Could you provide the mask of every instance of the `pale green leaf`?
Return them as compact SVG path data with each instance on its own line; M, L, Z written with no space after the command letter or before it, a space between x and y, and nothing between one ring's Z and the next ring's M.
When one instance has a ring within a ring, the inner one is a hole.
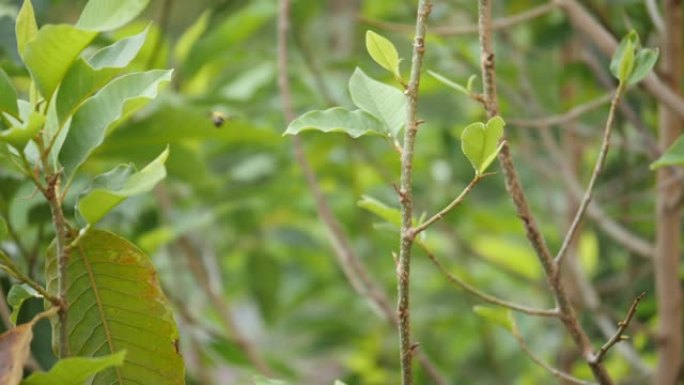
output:
M162 70L153 70L147 72L130 74L119 77L108 84L92 97L84 102L74 115L69 130L59 154L59 160L63 166L67 177L71 177L75 171L103 141L108 129L111 125L142 107L157 95L160 85L171 80L172 71Z
M208 10L201 14L201 15L180 37L175 45L174 56L177 62L181 63L185 61L192 48L206 30L209 24L211 12Z
M399 70L399 58L398 53L393 43L386 38L372 31L368 30L366 33L366 49L375 62L392 73L396 79L400 79L401 77Z
M666 166L680 166L684 165L684 134L677 139L667 151L657 160L650 165L650 169L653 170Z
M379 135L383 135L384 129L383 123L372 115L362 110L355 110L351 111L342 107L337 107L322 111L318 110L309 112L292 121L288 126L284 134L287 135L296 135L303 131L314 130L325 132L340 132L345 133L354 138L370 134Z
M659 54L659 50L657 49L644 48L639 50L637 54L635 59L634 68L628 81L628 84L632 85L637 83L646 77L650 73L658 59Z
M401 91L394 87L389 86L367 76L362 70L357 67L350 79L349 84L349 90L353 101L356 106L378 118L385 126L385 131L394 137L398 136L403 126L406 119L406 97Z
M127 351L123 366L107 369L95 375L92 385L121 385L136 384L179 385L184 384L184 367L182 358L177 350L178 330L169 304L161 290L157 274L148 256L124 239L112 233L91 229L80 240L70 253L67 271L68 283L66 299L69 304L67 329L69 330L68 345L71 354L78 356L106 355L123 350ZM52 247L47 256L45 277L48 292L56 296L58 291L58 264ZM60 328L55 320L53 324L53 339L58 342Z
M362 196L362 198L357 204L358 206L367 210L378 216L398 228L401 227L401 211L397 208L390 207L383 203L371 197L367 196Z
M149 27L142 32L96 51L88 60L80 58L71 66L64 78L57 94L57 113L60 124L64 124L78 106L115 76L135 58L144 44Z
M473 310L477 315L494 324L501 327L510 332L513 333L515 328L515 323L510 309L502 308L496 308L488 306L474 306Z
M21 121L13 118L9 120L12 125L9 129L0 131L0 142L6 142L18 150L23 150L29 141L36 136L45 123L45 116L34 110L28 102L21 100L20 99L18 104Z
M136 18L149 4L149 0L90 0L86 5L76 25L80 28L85 29L99 31L109 31L121 27Z
M4 112L9 114L15 117L19 117L19 113L17 103L17 96L16 91L13 85L11 80L2 68L0 68L0 113Z
M260 375L257 375L253 377L254 385L289 385L287 382L280 380L271 379Z
M18 51L21 56L23 56L27 43L34 39L38 31L33 5L31 0L24 0L23 4L17 16L15 27Z
M583 231L578 240L577 251L582 267L588 277L593 277L597 270L599 259L599 244L595 233L591 231Z
M16 325L20 310L22 305L27 299L34 298L42 298L42 295L36 291L36 290L25 284L17 284L12 286L7 296L7 303L12 309L10 316L10 320L14 326Z
M123 366L126 355L126 351L120 351L116 353L99 357L76 357L64 358L56 362L54 366L47 372L35 372L30 376L20 383L23 385L81 385L96 374L108 368Z
M168 147L161 155L137 173L132 173L135 168L131 165L124 167L118 167L112 171L96 178L92 189L84 194L79 200L78 209L82 217L91 225L96 224L110 211L129 197L149 191L159 182L166 177L166 171L164 164L169 154Z
M468 88L461 85L455 82L440 74L430 70L428 70L427 73L443 84L451 88L468 96L470 96L470 92ZM470 84L470 78L469 81Z
M470 245L478 254L491 263L511 272L531 280L536 280L543 276L543 273L536 257L527 244L504 237L496 235L490 235L482 234L473 238Z
M639 38L636 32L632 30L631 32L622 39L611 60L609 68L614 77L615 77L622 82L627 81L633 69L635 50L640 48Z
M82 30L69 25L46 25L39 30L35 38L27 44L24 54L24 61L39 91L44 98L49 99L67 72L69 68L86 46L88 46L97 34L96 32Z
M502 118L495 116L488 121L486 125L479 122L471 124L464 129L461 137L462 145L462 150L471 163L478 175L482 174L489 166L493 161L501 148L499 142L503 135L503 130L505 123Z

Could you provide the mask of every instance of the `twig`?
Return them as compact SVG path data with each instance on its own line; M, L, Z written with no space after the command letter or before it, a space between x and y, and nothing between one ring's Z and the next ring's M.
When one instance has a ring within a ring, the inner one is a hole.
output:
M595 356L594 361L598 363L602 362L602 361L609 350L616 344L626 339L626 335L625 337L624 334L636 312L639 302L645 297L646 293L642 292L641 294L636 297L630 307L624 320L618 323L618 328L616 332L613 337L608 340L599 350Z
M544 15L557 8L556 4L550 2L517 14L495 20L491 25L494 30L506 29ZM430 33L442 36L453 36L478 33L478 25L466 25L464 26L452 26L434 27L430 29ZM371 19L360 15L359 19L366 24L391 31L404 32L412 32L414 27L412 25L388 22Z
M413 384L412 371L412 347L410 327L410 283L411 251L414 239L412 228L413 224L413 202L412 179L414 151L419 122L417 117L418 99L418 94L425 47L426 25L432 5L430 0L420 0L418 5L410 75L408 84L405 93L407 97L407 113L401 157L401 174L399 190L401 209L401 234L397 273L397 278L398 301L397 310L399 322L399 334L402 376L402 385L409 385Z
M449 281L461 289L485 302L529 315L545 317L559 317L558 309L541 309L533 308L518 304L487 294L472 286L460 278L451 273L441 262L436 256L423 242L417 242L418 245L433 263L446 277Z
M477 174L471 181L457 197L450 203L444 208L437 213L421 224L413 228L411 232L414 238L423 231L436 222L440 220L445 216L452 210L458 206L463 202L465 198L475 186L478 183L483 179L483 175Z
M506 119L507 123L511 125L523 127L542 128L546 129L558 125L564 125L580 117L585 114L598 108L611 101L614 95L608 93L586 103L574 107L564 113L537 119Z
M512 160L508 144L504 142L499 158L505 177L506 185L508 192L516 206L516 210L524 225L528 239L533 247L546 274L550 289L554 296L560 313L559 317L573 340L580 350L584 358L598 382L603 385L613 385L612 381L604 366L599 363L590 362L593 355L593 348L586 333L581 326L561 281L559 271L533 216L530 209ZM492 48L491 17L491 0L478 0L479 10L479 16L482 76L484 84L485 106L489 118L498 114L498 105L496 93L495 72L495 56Z
M555 377L574 384L583 385L596 385L595 383L579 379L553 367L545 362L531 351L524 338L515 325L512 334L518 343L522 351L536 364L549 372Z
M562 261L568 250L586 210L592 198L595 184L603 168L610 144L610 139L617 106L626 87L625 83L621 82L615 92L611 105L604 129L604 133L600 151L593 170L588 186L569 229L566 234L562 244L554 260L559 269L562 265Z
M40 284L23 273L5 253L0 249L0 268L4 267L9 274L14 278L21 282L26 284L35 290L51 303L56 306L60 306L61 302L60 302L59 298L53 296L48 293Z

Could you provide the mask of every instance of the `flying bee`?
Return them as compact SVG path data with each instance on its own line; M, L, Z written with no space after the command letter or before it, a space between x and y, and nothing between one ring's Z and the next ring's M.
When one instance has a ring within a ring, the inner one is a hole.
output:
M212 122L217 129L222 127L227 119L226 115L221 112L217 111L212 111L211 114L211 118Z

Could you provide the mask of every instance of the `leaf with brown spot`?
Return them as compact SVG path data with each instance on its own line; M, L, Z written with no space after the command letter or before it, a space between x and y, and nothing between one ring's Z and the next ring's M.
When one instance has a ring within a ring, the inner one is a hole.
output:
M33 323L26 323L7 331L0 336L0 384L9 385L16 385L20 383L23 373L23 367L29 356L30 348L30 343L33 337L32 330Z

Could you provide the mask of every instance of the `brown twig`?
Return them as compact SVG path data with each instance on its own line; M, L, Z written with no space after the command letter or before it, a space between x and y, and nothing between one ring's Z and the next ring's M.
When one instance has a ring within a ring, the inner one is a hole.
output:
M506 119L507 123L511 125L523 127L540 128L547 129L553 126L562 126L577 119L583 115L598 108L611 101L613 97L613 94L608 93L583 104L576 106L569 110L561 114L535 119Z
M624 320L618 323L618 328L616 332L613 337L608 340L599 350L595 356L594 361L598 363L602 362L602 361L609 350L616 344L626 339L624 334L636 312L639 302L645 297L646 293L643 292L635 298L630 307Z
M504 173L507 189L516 207L516 211L523 222L528 240L533 247L546 274L550 289L554 296L560 313L559 317L574 342L578 347L596 379L603 385L613 385L612 381L604 366L599 363L592 362L593 348L586 333L581 326L561 281L559 271L533 216L513 163L508 144L504 142L499 158ZM479 17L482 77L484 83L485 107L488 117L492 117L498 114L498 103L496 94L495 65L495 56L493 51L491 21L491 0L478 0L479 10Z
M518 24L524 23L548 13L557 8L556 4L550 2L513 15L495 20L492 24L493 30L507 29ZM469 34L478 34L478 25L460 25L458 26L452 26L432 27L429 33L442 36L455 36ZM414 28L412 25L406 24L387 22L371 19L363 16L359 16L360 20L368 25L391 31L402 32L412 32Z

